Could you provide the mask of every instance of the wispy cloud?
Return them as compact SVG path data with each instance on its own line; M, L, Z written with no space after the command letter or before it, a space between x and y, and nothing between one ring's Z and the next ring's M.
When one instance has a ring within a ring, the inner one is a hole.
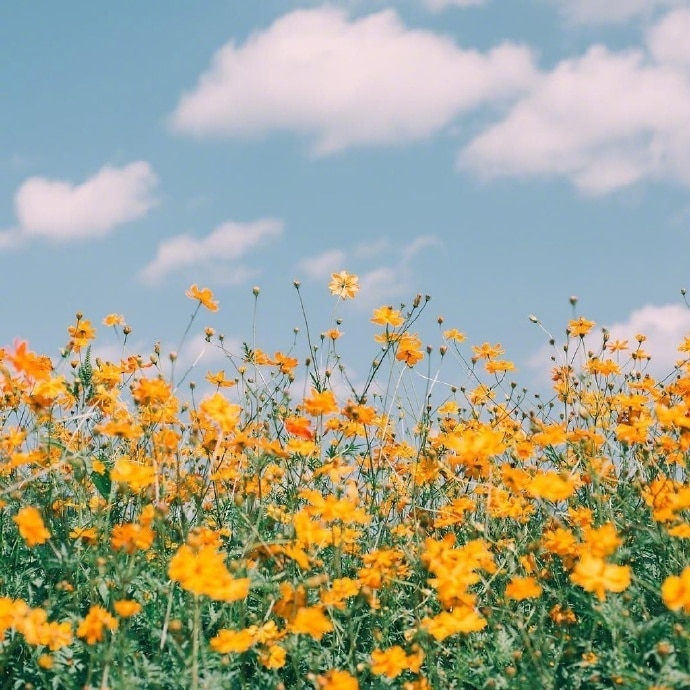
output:
M503 120L487 128L469 143L459 156L459 166L486 177L555 175L566 177L587 194L605 194L646 179L671 180L690 187L690 47L687 39L690 29L690 8L671 13L647 33L647 49L613 52L601 45L592 46L583 56L562 61L540 79L538 85L511 108Z
M464 8L484 5L489 0L422 0L423 5L432 11L437 12L450 8Z
M634 18L642 16L649 16L656 11L674 6L686 4L688 0L550 0L559 6L562 13L570 22L578 24L605 24L626 22Z
M65 180L32 177L23 182L14 198L17 227L0 236L0 246L8 246L29 238L38 237L56 241L82 240L107 235L117 227L146 215L157 203L153 193L158 181L150 165L142 160L119 168L106 166L79 185Z
M203 265L212 270L220 264L224 266L232 262L237 262L254 249L278 238L283 232L283 222L275 219L263 219L250 223L225 222L204 238L200 238L186 234L178 235L164 241L159 245L155 258L140 271L139 277L142 282L150 284L159 282L170 273L191 266ZM244 279L249 275L245 267L235 266L232 273L237 278Z
M201 75L195 88L183 95L169 121L173 131L198 136L253 136L276 131L286 131L310 137L315 155L330 154L352 146L385 145L424 139L444 128L465 111L521 93L533 84L536 74L530 48L506 42L485 53L460 48L450 39L427 30L407 28L392 9L351 20L341 8L324 7L288 13L238 47L232 40L217 51L208 70Z

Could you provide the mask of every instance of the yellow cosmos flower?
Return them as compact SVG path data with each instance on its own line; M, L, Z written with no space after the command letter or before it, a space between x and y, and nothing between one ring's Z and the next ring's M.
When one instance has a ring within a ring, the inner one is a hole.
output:
M13 519L18 526L20 534L28 546L31 547L45 543L51 536L50 531L46 528L40 513L35 507L28 506L21 509Z
M210 311L214 312L218 311L218 302L214 300L212 291L208 288L199 289L197 285L193 284L185 293L188 298L197 300Z
M328 287L331 293L342 299L353 299L359 290L358 280L358 276L351 274L346 271L331 274L331 281Z

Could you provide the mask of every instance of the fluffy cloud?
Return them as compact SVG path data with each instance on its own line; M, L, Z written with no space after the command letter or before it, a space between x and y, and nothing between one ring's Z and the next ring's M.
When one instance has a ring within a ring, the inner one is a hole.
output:
M151 284L158 282L169 273L189 266L202 264L211 265L221 262L230 262L239 260L252 250L281 235L283 231L283 221L272 219L264 219L251 223L225 222L204 238L198 238L185 234L176 236L164 241L159 245L155 258L141 270L139 277L143 282ZM234 282L240 282L248 276L247 270L239 266L233 268Z
M121 168L105 167L82 183L77 185L67 181L35 177L30 178L21 185L15 196L15 209L18 225L15 237L45 237L57 241L74 240L104 236L120 225L144 216L156 203L153 193L158 181L149 164L141 160Z
M494 101L517 95L533 84L535 73L530 49L506 42L485 53L459 48L454 42L430 31L406 28L393 10L386 10L357 19L349 19L344 11L333 6L316 9L295 11L276 20L270 27L249 37L241 47L229 42L216 53L208 70L199 78L196 88L182 96L170 120L173 131L200 136L246 136L281 130L305 134L312 139L314 153L324 155L352 146L389 144L423 139L443 128L463 112Z
M659 306L648 305L633 311L625 321L616 322L607 326L611 340L628 340L630 349L628 354L637 347L636 334L644 334L647 338L642 344L642 348L652 356L643 370L658 379L663 379L673 371L675 362L685 357L676 350L686 335L690 334L690 310L685 306L675 304ZM543 384L550 380L550 370L554 363L549 361L554 349L544 346L528 360L528 366L538 372L539 383ZM600 352L603 340L601 330L598 326L585 339L582 362L587 351ZM562 364L563 351L559 349L558 364ZM625 358L626 352L621 352L621 363Z
M643 179L670 179L690 186L690 67L687 31L690 24L690 11L678 9L649 31L647 51L612 52L603 46L593 46L583 56L559 62L552 71L543 75L536 87L513 106L503 120L487 128L469 143L459 156L459 166L489 177L512 175L561 175L569 179L585 193L602 194L631 185Z
M574 23L585 24L620 23L625 22L638 16L649 15L655 11L677 5L687 4L687 0L555 0L560 7L562 12L567 19Z

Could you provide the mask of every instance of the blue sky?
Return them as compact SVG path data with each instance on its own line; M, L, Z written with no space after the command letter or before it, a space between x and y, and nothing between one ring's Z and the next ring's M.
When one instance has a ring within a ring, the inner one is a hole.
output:
M527 319L533 313L559 338L572 314L568 297L578 295L578 311L622 337L644 330L659 373L676 359L674 347L690 329L690 314L679 292L690 283L690 3L679 0L420 0L332 2L262 0L258 2L153 3L121 2L112 6L76 1L65 4L14 3L3 9L0 25L3 96L0 111L0 256L3 286L0 344L28 338L31 348L55 356L78 309L97 326L108 312L122 313L133 328L130 350L148 354L155 340L174 348L194 307L183 294L192 282L213 289L222 310L199 317L185 356L196 359L203 327L210 325L236 343L252 337L253 286L260 286L256 342L269 352L290 347L293 328L303 326L292 280L300 280L313 331L328 329L334 301L326 289L331 271L347 270L360 276L361 294L340 308L348 361L360 375L376 352L370 310L384 304L410 303L416 292L433 296L421 334L430 345L440 344L435 316L466 333L470 343L501 342L520 370L514 377L525 385L538 381L546 336ZM207 351L201 370L223 366L216 354ZM104 354L115 340L99 326L99 342Z

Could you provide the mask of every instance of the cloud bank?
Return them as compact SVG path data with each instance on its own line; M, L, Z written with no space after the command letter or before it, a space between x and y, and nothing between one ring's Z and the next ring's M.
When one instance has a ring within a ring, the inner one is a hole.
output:
M424 139L444 128L461 113L520 93L533 84L536 74L529 48L505 42L484 54L459 48L452 40L427 30L406 28L393 10L386 10L357 19L349 19L344 11L330 6L318 9L294 11L276 20L269 28L250 37L242 46L229 41L215 55L209 68L201 75L195 88L182 96L169 122L174 131L199 137L214 136L236 137L286 131L309 136L314 154L327 155L352 146L387 145Z

